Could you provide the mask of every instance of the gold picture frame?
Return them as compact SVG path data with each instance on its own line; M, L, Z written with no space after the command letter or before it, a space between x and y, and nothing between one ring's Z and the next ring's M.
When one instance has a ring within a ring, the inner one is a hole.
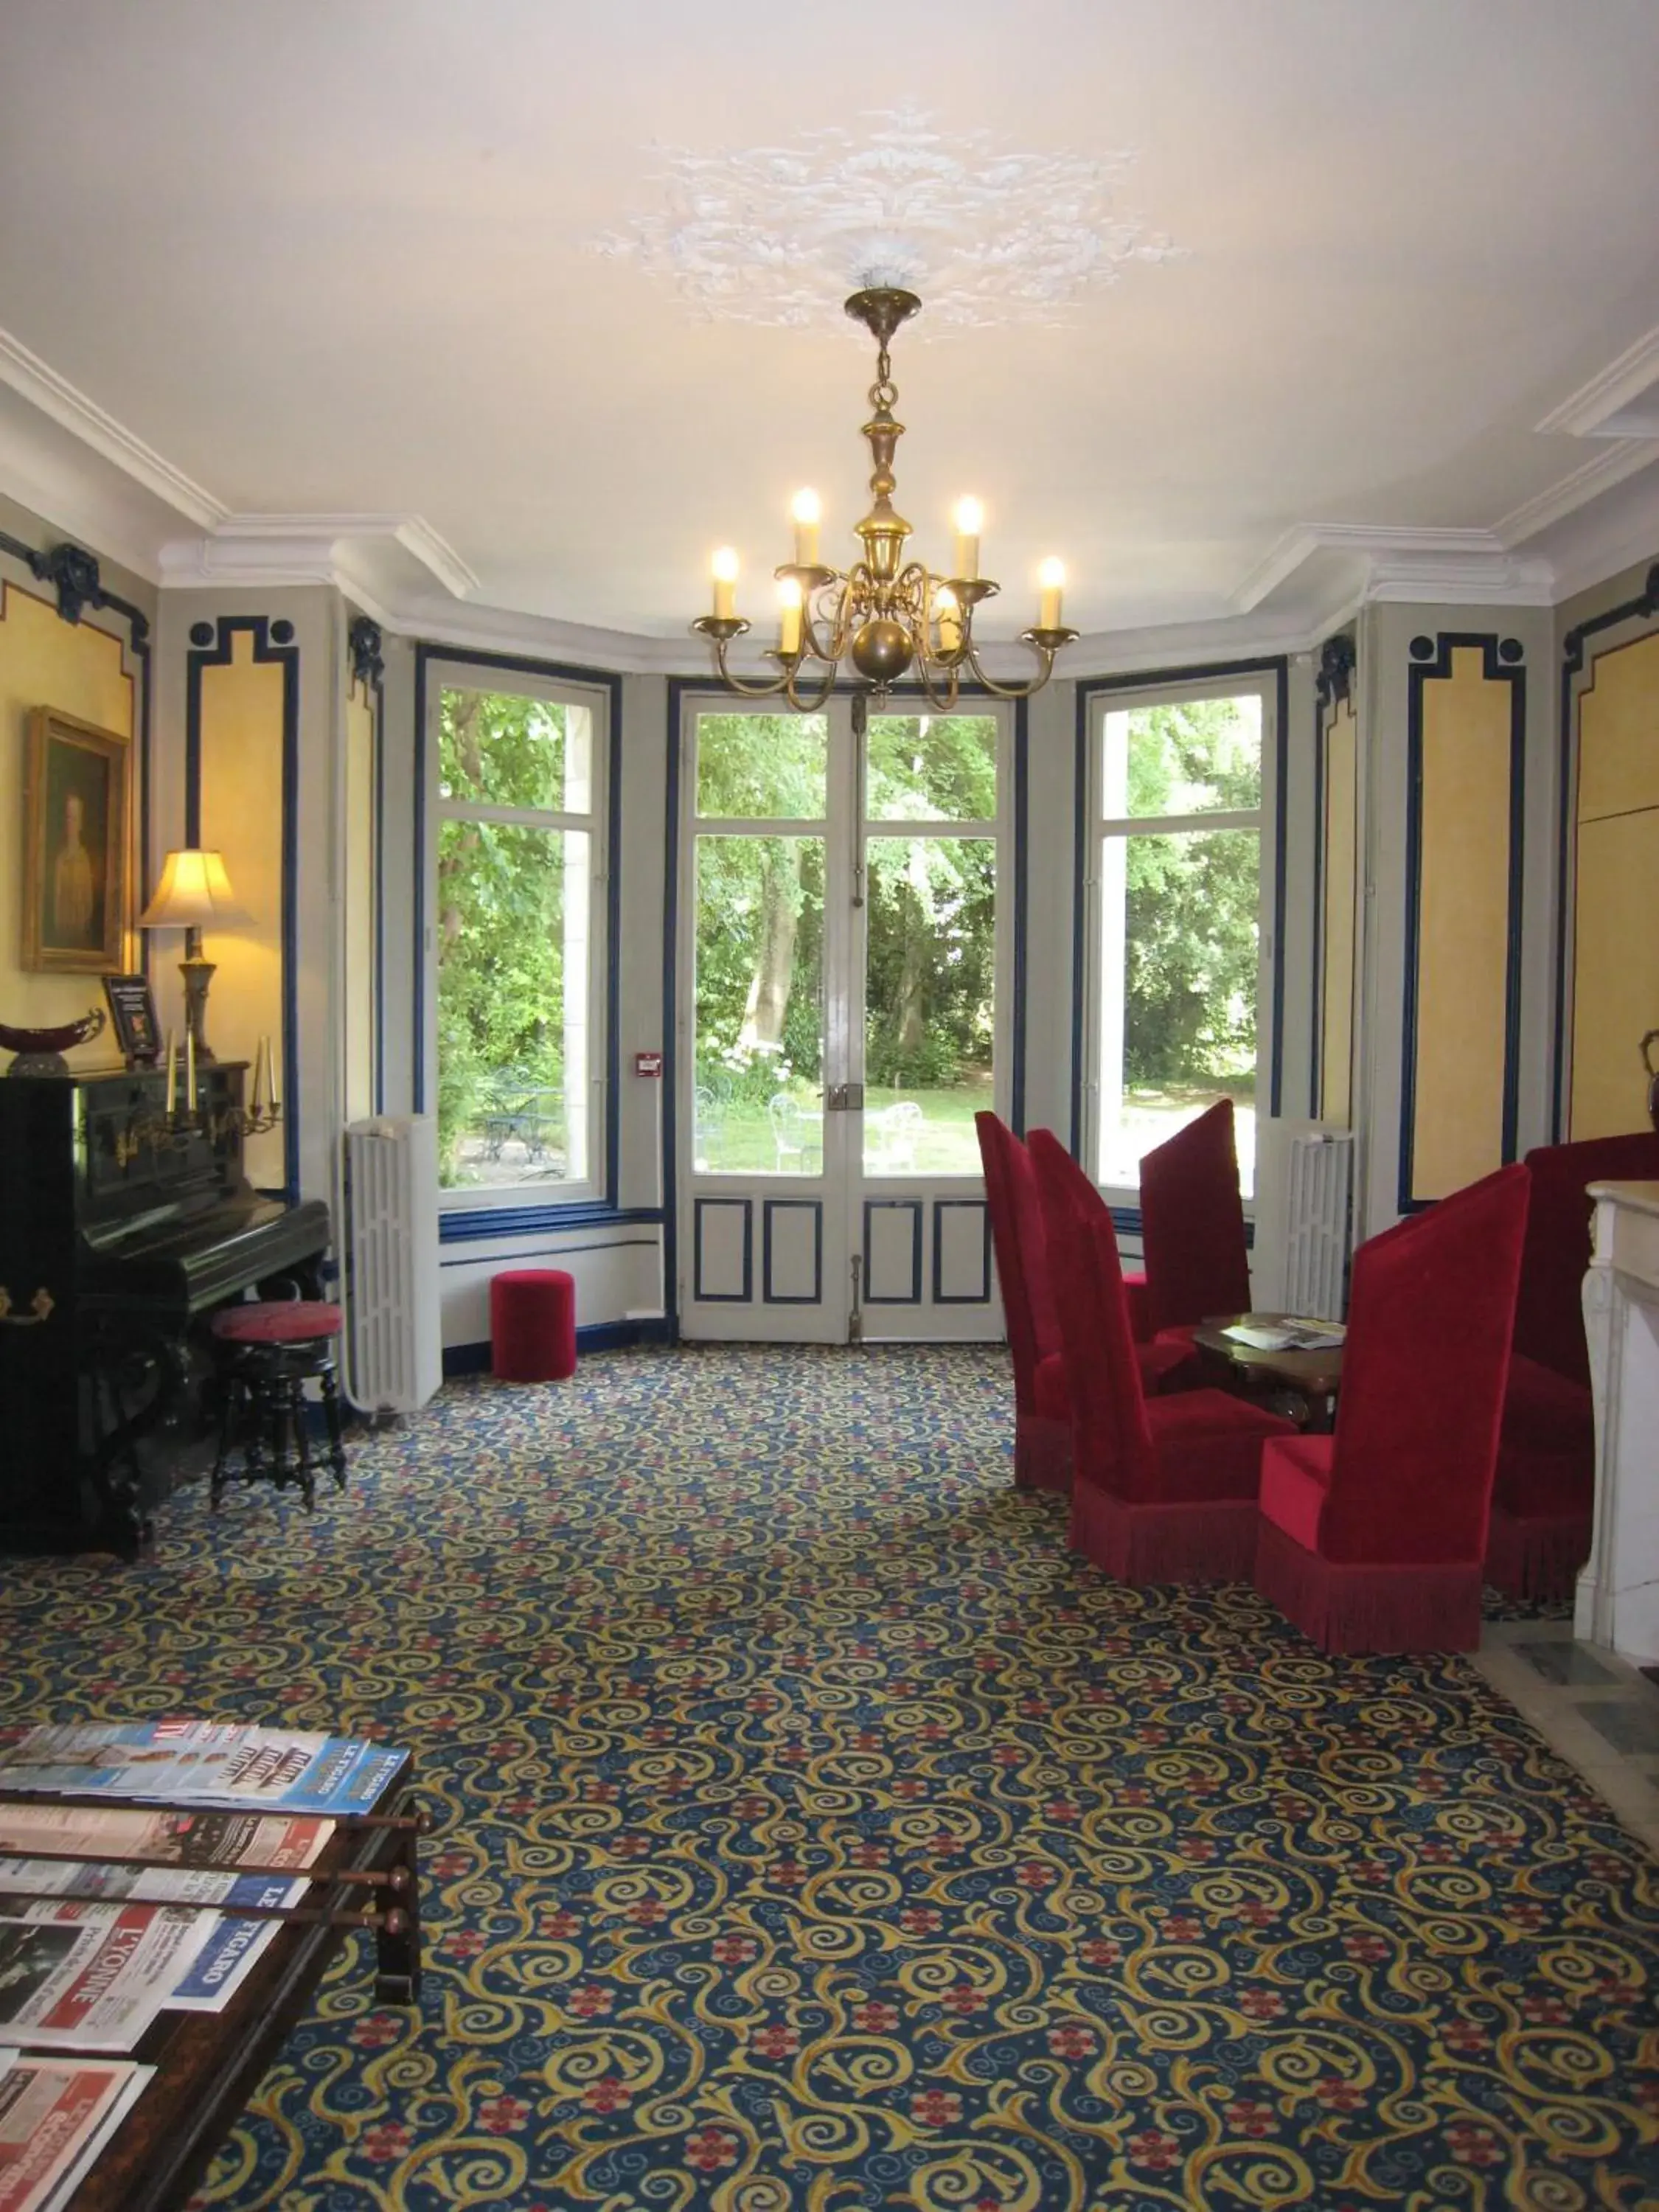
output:
M43 706L30 716L26 772L21 967L36 971L101 973L121 967L128 918L128 738Z

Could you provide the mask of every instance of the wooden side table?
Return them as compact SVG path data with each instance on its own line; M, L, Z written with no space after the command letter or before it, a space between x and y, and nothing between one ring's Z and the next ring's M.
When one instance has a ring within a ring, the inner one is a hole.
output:
M1286 1396L1304 1401L1304 1413L1298 1425L1312 1433L1328 1433L1334 1424L1335 1401L1340 1386L1343 1352L1341 1345L1308 1349L1289 1347L1275 1350L1251 1346L1224 1334L1231 1324L1241 1323L1265 1329L1292 1325L1293 1317L1270 1312L1208 1317L1194 1333L1194 1343L1211 1367L1225 1367L1227 1386L1249 1396Z

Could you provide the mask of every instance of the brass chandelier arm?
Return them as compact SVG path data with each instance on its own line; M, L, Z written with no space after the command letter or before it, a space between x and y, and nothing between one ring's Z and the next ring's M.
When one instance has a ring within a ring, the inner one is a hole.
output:
M1030 645L1041 659L1041 672L1026 684L1003 684L989 676L981 665L969 630L963 654L973 672L975 681L995 697L1015 702L1028 699L1046 685L1051 676L1059 645L1042 642L1036 632L1023 632L1020 641Z

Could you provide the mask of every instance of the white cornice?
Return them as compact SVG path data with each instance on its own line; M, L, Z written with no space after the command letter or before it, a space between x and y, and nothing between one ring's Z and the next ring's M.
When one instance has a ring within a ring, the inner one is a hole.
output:
M1659 326L1655 326L1554 408L1536 426L1540 433L1569 434L1582 437L1610 434L1601 427L1659 380Z
M404 567L398 552L430 574L447 592L466 599L478 588L478 579L447 543L419 515L348 514L228 514L208 537L173 541L161 548L163 584L194 586L214 581L261 585L331 580L340 565L374 571L382 566Z
M47 416L179 513L204 529L215 526L228 513L224 504L104 410L9 333L0 329L0 378Z
M1607 444L1565 477L1510 511L1495 525L1492 536L1506 549L1522 545L1659 459L1659 442L1646 439L1626 439Z

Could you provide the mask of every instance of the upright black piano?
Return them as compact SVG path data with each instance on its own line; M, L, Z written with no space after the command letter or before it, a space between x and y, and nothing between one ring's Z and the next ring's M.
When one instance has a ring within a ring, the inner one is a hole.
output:
M148 1538L147 1505L166 1489L165 1443L191 1421L188 1341L201 1317L251 1286L286 1279L313 1297L331 1231L327 1206L315 1200L291 1206L254 1192L245 1174L240 1115L246 1063L216 1062L198 1070L195 1113L169 1121L163 1072L113 1068L61 1077L0 1078L0 1552L109 1550L134 1558Z

